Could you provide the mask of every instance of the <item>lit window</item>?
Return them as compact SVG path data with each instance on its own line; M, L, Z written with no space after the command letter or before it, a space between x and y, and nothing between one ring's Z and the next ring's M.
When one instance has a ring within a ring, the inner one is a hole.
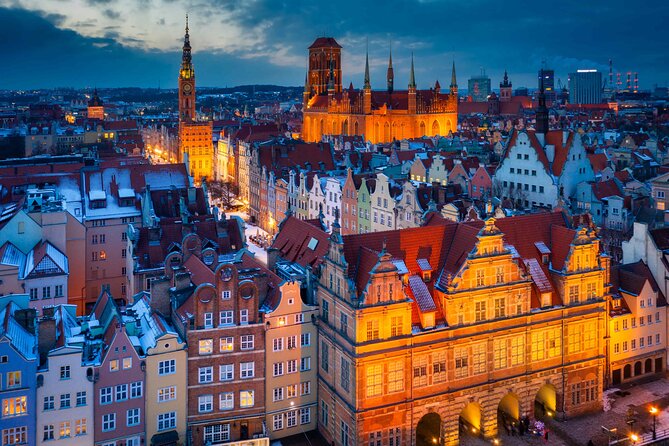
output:
M199 354L202 355L209 355L213 353L213 340L211 339L203 339L199 341Z

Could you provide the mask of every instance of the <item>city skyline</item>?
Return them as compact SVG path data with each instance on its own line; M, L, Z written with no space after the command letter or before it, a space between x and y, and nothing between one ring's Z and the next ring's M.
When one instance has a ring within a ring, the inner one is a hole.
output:
M31 0L0 0L0 38L4 42L3 53L14 61L6 70L2 87L8 89L97 86L102 87L132 86L174 88L179 49L183 35L184 15L189 12L191 20L191 38L199 85L217 87L252 84L302 85L304 78L307 45L318 35L334 36L343 47L342 60L345 86L351 81L357 89L362 85L366 45L369 41L372 88L384 87L389 43L392 42L396 84L405 85L408 81L411 52L415 54L417 86L425 88L439 78L441 84L449 79L451 62L455 60L461 85L484 68L495 88L506 69L515 87L535 87L536 72L543 61L556 71L556 78L567 83L567 73L582 68L596 68L608 74L608 60L613 58L614 72L638 72L641 89L651 89L655 84L666 85L669 71L666 61L661 60L660 42L654 37L669 10L669 6L659 3L654 8L635 12L639 26L634 36L611 32L611 27L626 25L629 14L622 2L611 2L597 8L598 21L592 22L589 14L568 15L559 11L535 9L531 10L510 3L429 1L329 5L321 2L282 5L269 1L231 7L224 2L208 1L186 3L160 0L125 1L77 0L44 3ZM398 27L398 16L406 23ZM578 10L565 5L564 11ZM77 9L76 16L67 12Z

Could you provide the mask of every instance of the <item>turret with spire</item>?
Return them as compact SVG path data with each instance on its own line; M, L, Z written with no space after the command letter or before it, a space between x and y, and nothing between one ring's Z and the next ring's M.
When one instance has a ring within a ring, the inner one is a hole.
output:
M392 94L394 89L394 75L392 61L392 48L390 48L389 58L389 62L387 72L387 90L389 94Z
M413 52L411 56L411 60L410 77L408 87L408 113L412 114L416 113L416 85L414 67Z
M371 86L369 68L369 63L368 50L367 48L366 55L365 70L363 92L363 114L371 114Z
M452 65L452 71L450 89L451 94L457 95L458 91L458 87L456 77L456 72L455 63L453 60Z
M512 94L512 85L508 78L508 74L505 69L504 75L503 82L500 83L500 102L510 102Z
M194 72L192 62L191 47L189 37L189 32L188 15L186 15L186 22L184 40L182 51L181 76L185 78L189 78L194 76Z
M537 136L538 134L544 135L548 132L549 128L548 121L548 110L546 106L546 101L544 87L544 76L541 76L540 83L540 89L538 97L538 107L536 113L536 123L535 128Z
M195 108L195 76L192 61L191 48L189 36L189 32L188 15L186 15L186 22L183 49L181 66L179 74L179 115L180 121L189 122L195 120L196 115Z

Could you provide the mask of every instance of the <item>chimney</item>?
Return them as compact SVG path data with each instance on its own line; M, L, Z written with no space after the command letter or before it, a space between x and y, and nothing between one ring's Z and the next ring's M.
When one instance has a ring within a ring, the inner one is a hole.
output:
M174 279L174 285L175 291L182 291L190 285L190 273L186 272L180 272L175 274Z
M25 329L34 336L35 332L36 310L32 308L27 308L25 309L19 309L14 312L14 319Z
M171 312L170 303L170 279L166 276L153 280L151 283L151 287L149 303L151 309L165 317L169 317Z
M41 364L45 360L48 353L56 344L56 320L53 316L53 311L51 316L45 316L39 321L38 340L38 350L40 357Z

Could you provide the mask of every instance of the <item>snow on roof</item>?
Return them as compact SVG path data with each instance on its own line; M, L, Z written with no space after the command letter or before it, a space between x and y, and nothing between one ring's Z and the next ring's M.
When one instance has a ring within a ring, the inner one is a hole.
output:
M135 192L133 189L127 188L120 188L118 194L120 198L134 198L135 196Z
M3 257L0 263L4 265L8 265L17 267L21 267L25 264L26 256L15 246L11 242L7 242Z
M106 200L106 195L105 191L101 190L90 190L89 193L89 199L92 200Z
M13 347L20 352L22 356L28 360L34 360L38 357L35 353L36 347L36 337L23 328L14 318L14 312L20 308L14 302L10 302L0 313L0 337L4 336L10 340Z

